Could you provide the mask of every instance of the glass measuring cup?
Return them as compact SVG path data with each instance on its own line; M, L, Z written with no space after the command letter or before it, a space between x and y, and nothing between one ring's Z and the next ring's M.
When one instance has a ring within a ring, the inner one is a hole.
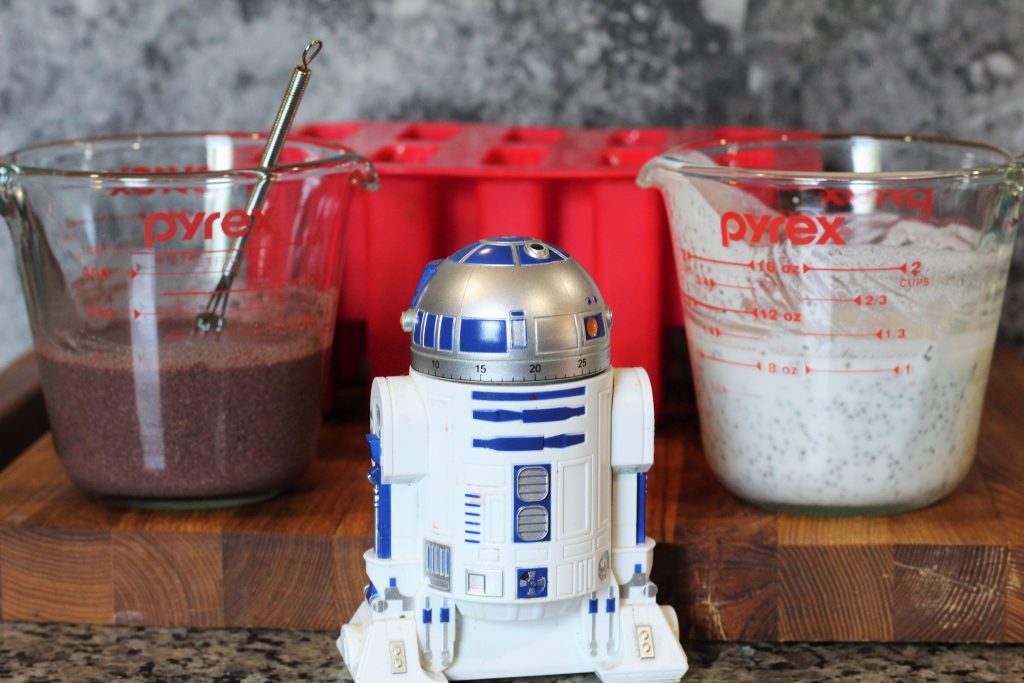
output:
M288 140L276 168L258 169L266 137L240 133L184 133L106 137L50 143L26 148L0 158L0 211L12 231L55 447L70 478L88 492L135 503L169 506L209 506L246 502L270 496L294 484L312 460L320 418L322 367L333 333L347 207L354 187L376 187L371 163L350 151L319 143ZM195 334L195 322L247 231L244 259L231 289L224 330L218 334ZM253 187L269 173L272 182L265 204L250 217L244 209Z
M898 136L794 135L735 143L725 140L699 148L676 149L649 161L637 182L661 190L669 213L704 446L712 470L739 497L771 509L820 514L884 514L926 506L951 492L966 474L973 459L985 389L1019 215L1022 173L1020 164L1000 149L962 141Z

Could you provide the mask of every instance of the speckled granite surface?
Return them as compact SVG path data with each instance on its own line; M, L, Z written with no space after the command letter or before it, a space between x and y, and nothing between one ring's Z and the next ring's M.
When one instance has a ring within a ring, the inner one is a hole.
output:
M330 633L301 631L170 629L0 623L0 680L22 683L60 680L84 682L157 680L162 681L352 681L340 662ZM863 681L999 682L1024 679L1024 646L970 645L783 644L771 643L727 644L700 643L686 646L692 668L685 681L748 683ZM567 676L563 677L520 679L536 683L593 683L594 676Z
M380 0L375 2L239 0L201 2L132 0L0 0L0 152L47 139L115 132L209 128L266 129L302 45L315 34L327 43L299 120L362 118L486 120L513 123L603 126L736 123L947 134L984 139L1019 152L1024 147L1024 4L1016 0L682 0L667 2L644 0ZM0 366L28 345L28 332L8 235L0 233ZM1002 324L1004 339L1024 345L1024 249L1020 247Z

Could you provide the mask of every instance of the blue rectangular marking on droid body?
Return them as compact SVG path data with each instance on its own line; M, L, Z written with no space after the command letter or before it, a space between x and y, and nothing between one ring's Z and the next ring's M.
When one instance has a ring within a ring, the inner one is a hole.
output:
M579 396L583 396L587 393L585 385L569 389L529 392L510 392L472 391L472 399L486 401L522 401L549 400Z
M561 434L547 437L539 436L515 437L499 437L488 439L473 439L473 447L505 452L542 451L547 448L565 448L580 444L585 441L585 434Z
M551 537L551 505L552 501L551 490L551 465L547 463L523 464L513 466L514 495L513 500L513 543L536 543L549 541Z
M527 409L520 411L500 409L493 409L489 410L483 409L473 411L473 419L492 422L510 422L520 420L524 423L539 423L563 421L579 416L585 415L586 411L585 405L575 407L568 407Z
M636 544L643 545L646 540L646 532L645 528L646 520L647 472L641 472L637 474L637 493Z
M548 593L547 571L547 567L534 567L530 568L517 568L517 599L531 599L547 597Z

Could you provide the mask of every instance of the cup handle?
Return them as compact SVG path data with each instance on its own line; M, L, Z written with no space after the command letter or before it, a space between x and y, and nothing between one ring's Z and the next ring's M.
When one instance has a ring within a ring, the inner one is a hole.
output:
M13 190L12 187L15 174L14 170L8 164L0 162L0 216L7 217L10 215Z

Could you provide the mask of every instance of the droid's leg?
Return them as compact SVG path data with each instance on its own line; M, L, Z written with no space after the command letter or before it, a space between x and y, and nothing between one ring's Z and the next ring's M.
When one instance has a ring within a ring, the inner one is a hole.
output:
M618 620L611 619L609 642L617 643L617 650L604 657L598 657L596 673L606 683L633 681L667 683L679 681L687 669L687 660L678 639L678 624L672 608L658 606L655 599L657 588L648 579L652 563L654 543L645 533L646 478L653 461L654 446L653 397L646 372L638 368L616 369L612 413L612 445L611 460L613 476L612 574L620 595L619 604L609 606L618 611Z
M349 623L342 627L337 646L356 683L374 683L392 681L399 683L445 683L448 679L441 673L429 670L421 663L421 645L411 600L403 597L397 590L385 591L384 595L376 595L361 605Z
M595 672L604 683L621 683L637 681L648 683L677 683L688 669L687 659L679 642L678 620L673 608L656 604L657 587L648 578L654 544L652 539L646 538L644 544L613 549L613 575L617 585L618 604L613 603L611 598L606 600L605 612L612 614L617 613L617 618L608 617L607 622L609 647L597 657ZM598 633L602 626L598 620Z

